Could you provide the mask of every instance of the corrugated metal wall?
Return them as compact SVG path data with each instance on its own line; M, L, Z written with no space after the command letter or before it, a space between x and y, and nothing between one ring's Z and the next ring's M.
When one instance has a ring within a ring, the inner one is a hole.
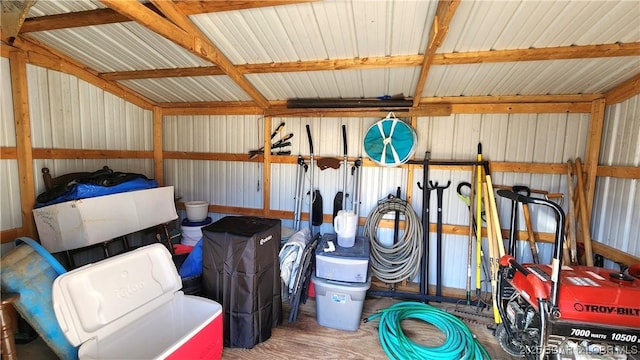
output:
M33 148L109 150L128 150L149 151L153 150L153 115L151 111L145 110L82 80L74 76L28 64L27 69L28 92L32 134L31 140ZM34 164L34 173L39 174L42 167L48 167L53 176L78 171L94 171L106 165L116 171L141 173L153 178L153 159L65 159L61 160L43 159L35 159ZM41 176L35 176L36 193L44 192L44 184Z
M33 147L41 148L152 150L152 114L72 76L28 65L28 79ZM419 118L415 129L418 136L415 157L420 160L428 149L433 159L475 160L477 143L482 142L484 155L487 160L550 163L562 163L571 158L583 157L589 114L511 114L459 115ZM262 164L240 162L168 160L164 162L166 184L176 186L176 194L187 200L207 200L216 205L261 208L264 188ZM164 121L164 151L243 153L263 146L263 118L252 116L165 116ZM640 252L636 229L640 203L637 180L600 179L595 208L604 214L594 222L594 238L635 255ZM271 125L273 129L281 122L286 122L282 134L293 133L291 151L293 155L310 155L305 126L310 124L314 145L314 156L342 158L341 125L347 125L349 157L365 156L362 141L364 134L379 118L324 118L274 118ZM601 164L639 166L638 117L640 101L637 97L607 108ZM381 199L401 188L404 198L409 174L407 168L364 167L361 216L366 216ZM147 160L34 160L34 170L48 165L54 174L84 170L94 170L106 164L117 170L139 172L153 176L153 161ZM471 181L471 172L459 170L452 171L433 168L429 178L442 184L453 181L443 195L443 223L465 225L468 221L468 209L456 195L455 188L460 181ZM444 286L464 288L467 268L458 260L466 255L467 237L444 235ZM272 164L270 208L280 210L293 210L296 164ZM494 173L494 183L508 185L524 185L553 192L565 192L566 178L560 175L536 175L512 173ZM2 146L15 146L9 82L8 60L2 58ZM334 169L316 169L314 183L324 196L324 213L331 213L334 194L342 188L342 171ZM13 208L12 213L19 214L19 194L15 161L1 159L3 188L3 209ZM535 231L553 232L554 218L547 212L532 208ZM422 179L422 168L414 169L411 204L420 215L422 205L422 193L416 183ZM509 203L498 199L503 228L508 228ZM20 218L9 218L2 211L2 229L20 227ZM549 259L549 247L541 244L542 258ZM44 188L40 176L35 179L37 192ZM436 207L436 192L431 192L431 210ZM390 230L380 230L381 238L389 239ZM431 222L436 222L436 211L432 211ZM431 245L435 247L435 234L431 234ZM332 231L327 223L321 231ZM432 274L435 265L432 257Z
M19 187L19 178L16 160L1 158L0 163L0 200L1 209L0 214L0 230L5 230L22 227L21 207ZM14 115L13 110L13 101L11 85L10 64L7 58L1 57L0 63L0 147L16 147Z
M262 181L263 175L262 164L241 162L174 160L165 160L165 182L175 186L176 195L181 196L183 201L204 200L216 205L235 206L254 208L262 208L263 190ZM261 148L263 141L263 121L261 117L252 115L241 116L164 116L164 151L183 151L213 153L246 153L251 149Z
M624 179L608 177L600 177L596 184L596 193L592 218L592 237L603 243L633 255L640 256L640 195L640 179ZM621 103L606 108L600 159L600 165L628 166L635 167L640 166L640 94Z

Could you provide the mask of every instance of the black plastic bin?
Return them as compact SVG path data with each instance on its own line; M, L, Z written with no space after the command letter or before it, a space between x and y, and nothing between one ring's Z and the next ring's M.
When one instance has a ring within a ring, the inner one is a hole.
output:
M282 307L280 274L278 254L281 235L281 220L241 216L227 216L203 228L203 253L202 296L209 298L222 304L224 323L224 346L229 347L250 348L270 338L272 328L278 326L282 320Z

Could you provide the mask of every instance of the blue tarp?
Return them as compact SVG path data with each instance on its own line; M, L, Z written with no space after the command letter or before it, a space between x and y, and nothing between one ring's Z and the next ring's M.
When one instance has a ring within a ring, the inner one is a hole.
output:
M111 186L103 186L90 183L80 183L76 184L67 192L50 201L43 203L37 202L34 208L38 208L64 202L74 200L107 195L131 191L148 189L158 187L158 184L156 180L141 177L134 179Z

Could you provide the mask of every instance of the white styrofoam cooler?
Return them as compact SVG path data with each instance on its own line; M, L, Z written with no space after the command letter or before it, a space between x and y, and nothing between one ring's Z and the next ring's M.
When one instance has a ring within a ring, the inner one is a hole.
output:
M60 276L54 281L52 294L54 311L60 327L71 344L79 347L79 359L217 359L222 356L223 340L222 306L215 301L201 297L185 295L180 291L181 281L168 250L162 244L152 244L136 250L76 269Z
M40 240L43 246L51 253L75 249L110 240L125 235L174 220L178 217L175 207L174 190L173 186L133 191L70 201L39 208L33 210L35 220Z

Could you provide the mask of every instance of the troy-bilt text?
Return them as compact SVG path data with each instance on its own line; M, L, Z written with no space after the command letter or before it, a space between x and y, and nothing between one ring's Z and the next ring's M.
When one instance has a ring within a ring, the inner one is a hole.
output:
M583 311L595 313L604 313L609 314L614 313L619 315L636 316L640 316L640 308L620 307L613 306L593 305L589 304L575 303L573 308L577 311L581 312Z

